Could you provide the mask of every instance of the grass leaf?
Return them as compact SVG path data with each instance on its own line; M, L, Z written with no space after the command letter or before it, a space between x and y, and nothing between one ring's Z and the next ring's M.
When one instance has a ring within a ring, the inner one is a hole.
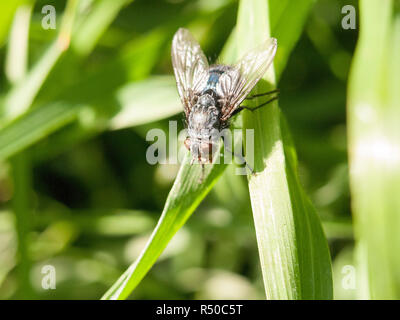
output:
M118 14L121 8L134 0L116 0L112 1L102 0L94 4L94 7L88 16L84 18L81 24L78 24L73 36L72 46L75 50L77 52L82 55L86 55L92 51L101 36Z
M15 13L18 7L26 2L25 0L16 0L14 1L1 1L0 4L0 46L1 48L7 35Z
M173 115L182 111L181 103L176 93L176 84L173 76L154 76L145 81L137 82L127 85L117 91L116 98L121 106L121 110L114 116L110 120L110 129L119 129L156 121Z
M297 177L297 168L295 152L289 136L288 130L276 101L271 104L253 112L245 110L243 117L243 130L254 129L255 147L254 163L255 175L249 176L249 187L265 289L267 299L332 299L332 282L329 249L320 222L315 210L302 189ZM262 42L269 33L268 16L268 1L260 0L258 1L241 1L239 6L237 32L238 49L245 53L245 49ZM258 92L265 92L275 87L275 73L271 67L258 86ZM262 103L260 99L247 104L253 108ZM305 1L304 6L310 5ZM278 51L280 42L278 38Z
M30 206L32 185L31 166L29 153L27 151L18 155L12 159L11 164L14 187L14 192L12 200L12 206L16 219L16 229L18 241L18 250L17 254L19 261L17 269L19 288L18 296L21 298L28 298L33 292L30 281L30 270L32 266L32 262L29 253L30 248L29 243L29 234L31 227L31 222L32 218ZM29 3L21 6L17 9L12 26L8 45L7 49L6 74L11 83L16 83L25 76L28 56L28 38L31 15L33 4Z
M16 120L0 131L0 159L6 159L42 139L61 127L77 118L79 109L81 108L81 105L73 105L57 102L41 108L36 108Z
M125 299L139 283L155 262L175 234L183 225L211 189L226 167L226 164L211 165L207 166L206 177L203 183L198 183L201 176L201 167L198 165L189 165L191 157L189 154L185 159L181 167L174 184L170 192L163 211L158 223L151 236L145 248L136 262L131 265L106 293L102 299Z

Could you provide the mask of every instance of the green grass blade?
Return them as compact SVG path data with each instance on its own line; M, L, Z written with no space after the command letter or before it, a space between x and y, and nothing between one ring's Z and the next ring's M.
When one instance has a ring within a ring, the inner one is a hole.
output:
M294 47L301 34L309 12L316 0L303 0L299 1L285 0L269 0L270 10L270 23L271 35L279 40L279 50L276 55L275 60L275 70L277 79L279 79L282 72L286 66L286 62L290 53Z
M41 89L49 74L64 53L68 48L71 40L75 50L81 55L85 55L89 54L96 44L100 37L110 24L124 5L132 0L104 1L98 2L87 18L78 25L76 31L72 32L75 19L83 17L76 17L78 9L79 0L70 0L67 4L60 28L60 31L56 39L49 47L44 54L33 67L24 79L10 90L2 102L2 112L4 117L3 121L4 125L26 112L31 106L40 89Z
M113 130L129 127L152 122L169 117L182 111L181 103L176 93L176 83L173 76L154 76L144 81L132 83L123 87L116 92L116 98L121 108L116 115L110 119L109 128Z
M32 188L31 181L31 171L29 153L26 151L13 158L11 162L13 175L14 191L12 202L12 206L16 219L16 228L18 244L17 251L18 268L17 269L19 289L18 296L22 299L32 298L33 290L31 286L30 275L32 264L31 258L29 252L29 233L31 228L33 215L31 209L31 192Z
M21 80L25 76L27 68L28 58L27 60L28 50L29 24L33 6L33 4L20 5L16 11L10 34L6 58L5 69L5 73L10 83L14 84Z
M203 183L198 183L201 176L201 167L197 165L193 166L189 164L191 157L190 155L185 158L169 195L160 219L147 244L141 255L135 263L131 265L112 287L111 287L101 299L125 299L140 282L160 255L174 235L183 225L211 189L226 167L224 164L214 165L207 169L207 175Z
M366 266L367 274L366 279L369 284L370 298L375 299L400 299L400 259L397 253L400 251L400 236L398 231L400 224L400 200L397 195L400 191L400 135L399 118L400 90L400 13L398 9L398 2L389 0L384 2L361 0L360 5L360 35L350 74L347 106L349 143L350 182L356 241L358 248L362 253L359 268Z
M140 82L129 83L117 90L115 99L120 106L120 110L114 115L110 115L105 120L103 114L97 114L97 107L86 105L65 102L61 101L34 108L0 130L0 159L6 159L45 138L62 127L72 122L83 119L85 130L89 132L109 129L114 130L137 125L162 119L182 111L179 99L176 93L176 85L173 76L156 76ZM155 94L154 88L159 88ZM87 114L95 116L86 117Z
M246 111L243 115L243 129L254 129L255 145L254 174L249 179L249 187L263 276L267 299L332 299L332 282L329 250L319 219L313 207L302 189L297 177L297 173L295 152L289 136L288 131L276 102L254 112ZM253 47L265 40L269 33L268 16L268 1L260 0L256 1L241 1L239 6L237 32L238 49L245 53L246 48ZM275 75L272 66L258 86L258 92L264 92L272 89L275 85ZM262 101L252 101L251 106L257 106ZM305 6L310 5L305 1Z
M18 7L26 2L25 0L17 0L13 1L1 1L0 4L0 47L2 47L6 38L15 13Z
M19 288L17 295L20 298L31 298L33 291L30 280L30 272L32 265L31 258L29 252L29 234L31 227L32 216L30 207L32 186L31 179L31 166L29 154L27 151L13 158L11 162L14 191L12 201L13 212L15 215L18 244L16 257L19 262L17 267L17 271ZM22 79L25 75L28 56L28 36L33 4L27 4L19 7L16 12L12 26L7 50L6 71L6 76L11 83L16 83Z
M6 121L10 121L28 110L50 71L53 67L63 51L60 48L58 42L54 42L48 49L31 71L27 77L18 85L12 89L6 97L4 103L4 113L3 115Z
M271 36L275 38L279 39L279 48L274 59L276 82L278 82L285 67L290 54L300 37L306 20L315 0L304 0L300 1L282 0L269 0L270 10L270 22ZM234 28L227 42L233 42L228 45L230 46L225 46L225 49L230 51L223 53L229 63L234 63L237 55L236 30Z
M19 118L6 127L0 130L0 159L5 159L23 150L38 141L46 137L53 132L66 124L71 122L76 119L79 113L79 109L83 109L82 105L72 105L59 102L59 103L50 104L41 108L36 108Z

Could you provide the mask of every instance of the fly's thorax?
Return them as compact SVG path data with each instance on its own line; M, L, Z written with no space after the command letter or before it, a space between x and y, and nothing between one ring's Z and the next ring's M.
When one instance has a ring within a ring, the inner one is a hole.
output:
M220 138L219 135L219 129L220 125L219 116L220 115L213 96L207 93L200 95L195 105L191 109L188 119L188 137L185 143L186 146L190 151L194 160L198 161L200 163L207 163L212 161L212 155L217 147Z

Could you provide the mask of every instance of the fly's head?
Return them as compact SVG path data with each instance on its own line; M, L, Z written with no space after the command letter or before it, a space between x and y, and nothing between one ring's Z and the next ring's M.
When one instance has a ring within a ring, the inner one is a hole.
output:
M218 144L218 131L220 126L219 115L219 111L215 105L215 102L211 95L205 94L200 96L196 104L192 108L188 118L188 136L185 141L185 145L192 155L192 163L195 161L204 164L212 162L212 157Z

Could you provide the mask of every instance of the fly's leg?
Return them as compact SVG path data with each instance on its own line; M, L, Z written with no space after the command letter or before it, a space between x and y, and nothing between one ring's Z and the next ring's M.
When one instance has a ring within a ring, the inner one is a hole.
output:
M199 181L200 185L201 184L204 182L205 174L205 167L204 163L201 163L201 169L202 167L201 171L201 175Z
M279 94L280 90L279 89L276 89L266 92L246 97L245 100L249 100L259 97L272 94L277 93Z
M278 96L276 96L272 98L256 107L240 106L230 115L233 116L237 114L243 110L244 109L248 110L253 112L254 111L278 99Z
M267 101L255 107L240 106L244 109L252 111L252 112L272 102L278 99L278 96L274 96L276 97L273 97Z

